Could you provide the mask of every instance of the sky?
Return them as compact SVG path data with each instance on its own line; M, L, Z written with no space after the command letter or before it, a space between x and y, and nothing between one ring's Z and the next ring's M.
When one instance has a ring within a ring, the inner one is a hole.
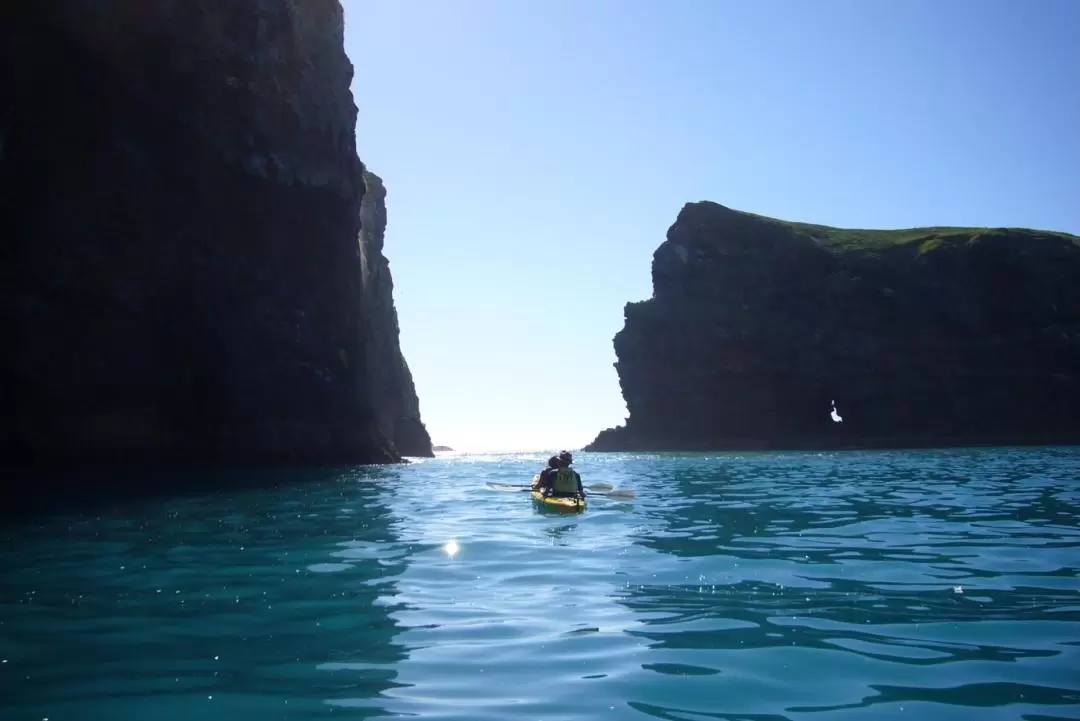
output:
M624 304L651 297L651 257L685 203L703 200L788 220L864 229L951 225L1031 227L1080 233L1080 1L1076 0L752 0L345 0L345 50L354 64L358 154L387 185L388 224L385 251L393 274L403 350L414 376L422 415L435 443L469 451L579 448L628 415L614 365L613 335L622 328Z

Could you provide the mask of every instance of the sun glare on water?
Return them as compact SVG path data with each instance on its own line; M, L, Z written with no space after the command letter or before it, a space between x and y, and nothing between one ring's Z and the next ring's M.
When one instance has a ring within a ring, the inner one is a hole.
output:
M451 557L455 556L459 552L460 548L456 540L452 539L444 545L443 549L448 556Z

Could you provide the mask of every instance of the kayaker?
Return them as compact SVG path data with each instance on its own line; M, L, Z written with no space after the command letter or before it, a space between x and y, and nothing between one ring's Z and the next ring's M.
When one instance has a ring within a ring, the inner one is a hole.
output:
M585 493L580 475L576 470L570 467L573 461L572 454L564 449L556 458L558 466L554 474L550 476L547 486L548 490L545 495L558 496L572 496L585 497Z
M559 467L559 457L554 455L548 459L548 466L540 472L538 479L534 485L534 489L539 490L547 490L551 488L551 483Z

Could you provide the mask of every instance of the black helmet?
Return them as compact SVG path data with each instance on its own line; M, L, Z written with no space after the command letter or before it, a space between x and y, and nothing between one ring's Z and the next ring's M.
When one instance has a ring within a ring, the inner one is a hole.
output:
M572 455L569 451L563 450L559 453L558 459L561 464L566 465L570 465L573 461Z
M552 468L557 468L559 464L559 456L553 456L548 459L548 466Z

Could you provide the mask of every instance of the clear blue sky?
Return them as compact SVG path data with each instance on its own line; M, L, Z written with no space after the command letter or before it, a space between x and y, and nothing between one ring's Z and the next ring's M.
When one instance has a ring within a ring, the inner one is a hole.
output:
M391 263L404 352L415 376L422 414L435 442L470 451L579 447L626 416L613 361L612 336L622 327L624 303L651 296L650 258L684 203L705 199L773 217L850 227L945 225L1023 226L1080 232L1080 0L739 0L346 0L346 50L354 63L358 153L388 185L387 255Z

